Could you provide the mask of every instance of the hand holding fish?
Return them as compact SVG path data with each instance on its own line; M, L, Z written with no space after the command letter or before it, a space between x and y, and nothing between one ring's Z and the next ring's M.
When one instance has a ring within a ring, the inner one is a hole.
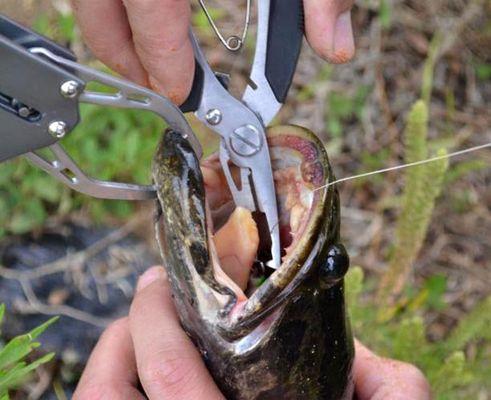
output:
M139 381L149 399L189 399L212 400L224 399L205 366L199 353L181 327L171 299L170 289L164 268L159 267L150 268L140 279L129 316L114 323L104 333L92 354L72 400L116 399L121 400L142 400L146 398L138 388ZM409 364L379 357L357 341L354 374L357 399L366 400L398 399L425 400L430 399L430 392L428 384L422 373L415 367Z
M215 132L222 136L220 151L200 163L200 152L174 127L164 132L152 163L152 178L158 199L155 223L157 241L166 264L169 282L163 268L151 268L139 281L129 317L109 327L92 354L74 399L127 398L174 399L298 400L302 399L347 400L356 392L359 399L428 399L428 386L422 374L413 366L379 358L360 345L353 366L354 344L344 302L343 278L349 266L349 257L340 240L339 197L334 188L314 190L322 184L334 179L323 144L309 130L296 126L276 126L258 136L256 126L268 125L284 98L282 90L288 88L294 68L278 71L279 86L270 73L267 86L272 103L253 96L249 85L241 106L236 108L204 58L189 34L190 6L188 0L114 0L104 2L73 0L82 33L96 56L119 73L170 98L175 104L182 104L191 90L195 55L205 82L197 112L209 126L224 125ZM280 52L284 65L295 65L303 34L302 23L305 15L305 34L313 49L330 62L346 62L353 56L354 46L350 12L352 0L298 0L288 7L280 0L259 2L271 5L270 14L259 12L258 43L282 43L287 45L273 48ZM283 31L265 31L266 24L277 16L294 28L293 47ZM233 172L244 182L252 180L262 215L257 214L252 191L238 189ZM265 142L270 150L252 161L248 148L259 151ZM268 79L265 66L253 68L250 75ZM222 105L229 110L229 126L222 119ZM213 30L224 42L208 13ZM272 256L274 272L266 270ZM270 103L271 109L262 114L262 108ZM113 16L112 23L106 26L107 15ZM254 59L264 60L264 50ZM231 139L230 132L243 139Z
M192 46L188 34L191 7L189 0L112 0L108 1L90 0L71 0L81 30L86 42L96 57L123 76L141 85L148 86L179 104L183 103L191 89L195 66ZM306 36L311 46L318 54L329 62L338 63L348 62L353 56L355 49L352 30L350 10L354 0L304 0Z
M195 399L206 400L224 399L207 370L198 352L187 335L182 329L172 301L170 289L165 270L161 267L155 267L148 270L139 280L135 296L128 317L114 322L102 335L89 360L72 400L116 399L120 400L167 399ZM138 390L139 381L147 397Z

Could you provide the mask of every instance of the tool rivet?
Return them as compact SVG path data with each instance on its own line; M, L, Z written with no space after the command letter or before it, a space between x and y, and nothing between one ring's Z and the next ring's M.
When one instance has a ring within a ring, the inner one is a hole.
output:
M240 127L235 130L232 135L230 141L231 146L234 152L242 156L251 156L255 154L261 150L262 144L262 140L259 132L257 128L252 125L248 124Z
M80 85L78 82L71 80L67 81L66 81L60 86L60 91L63 96L67 98L74 98L78 96L80 91Z
M19 108L18 113L20 117L25 118L29 117L31 115L31 111L28 107L22 106L24 107Z
M64 137L67 132L67 126L65 122L61 121L54 121L49 124L48 128L48 132L54 137L60 139Z
M207 122L211 125L218 125L222 120L222 114L220 110L213 108L215 109L211 109L207 112L205 117Z

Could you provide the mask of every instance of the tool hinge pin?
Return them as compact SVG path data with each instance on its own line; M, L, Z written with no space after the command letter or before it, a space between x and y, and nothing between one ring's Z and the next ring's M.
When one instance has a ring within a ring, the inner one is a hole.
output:
M223 118L221 111L215 108L208 110L205 117L207 122L211 125L219 125L222 120L222 116Z
M73 80L70 80L66 81L61 85L60 90L61 94L66 98L73 98L77 97L80 93L81 85L77 82Z
M67 124L63 121L54 121L49 124L48 128L48 132L54 137L58 139L62 138L66 135L67 131Z
M236 129L233 133L231 137L230 142L232 148L235 153L241 156L251 156L255 154L261 150L262 146L262 140L258 129L252 125L248 124Z

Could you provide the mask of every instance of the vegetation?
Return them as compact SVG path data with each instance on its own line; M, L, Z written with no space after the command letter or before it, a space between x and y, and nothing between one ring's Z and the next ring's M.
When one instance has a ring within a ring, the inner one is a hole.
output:
M392 255L389 268L383 277L378 292L378 299L380 303L388 306L388 310L392 310L393 296L399 295L403 290L412 266L422 246L434 208L435 201L442 189L444 177L448 167L448 159L443 159L432 163L412 167L406 170L402 207L396 226L396 246ZM428 111L425 102L420 100L413 107L409 114L407 125L404 136L405 162L410 163L426 159L429 155L427 138L428 124ZM445 150L441 149L437 155L447 154Z
M359 267L352 268L347 277L347 299L355 334L367 345L378 350L381 354L417 365L429 379L435 398L445 400L469 398L476 398L491 380L489 353L491 349L491 336L485 327L491 322L491 296L484 300L449 332L444 340L430 341L423 316L433 309L442 312L447 306L444 300L446 289L446 277L439 275L431 276L420 290L408 284L408 278L425 238L436 200L441 191L448 166L448 159L444 160L407 169L404 177L405 185L396 226L395 245L391 253L388 269L377 284L373 278L365 281L363 270ZM414 104L409 114L404 136L405 160L408 163L428 158L428 110L425 102L421 100ZM476 350L471 356L465 352L471 346ZM439 150L438 154L445 154L444 150Z
M67 150L89 175L102 179L146 183L150 182L148 172L156 141L163 129L163 123L155 116L140 112L109 109L87 105L82 107L81 114L84 123L83 128L77 128L63 143ZM10 233L18 234L27 232L42 226L48 216L55 214L59 216L67 215L75 210L85 209L95 221L100 221L107 217L112 216L123 218L129 216L134 209L134 204L121 201L103 201L80 195L68 189L42 171L32 166L25 159L19 158L3 164L0 173L0 236Z
M57 320L56 316L38 327L27 333L14 338L4 345L0 341L0 400L9 400L9 391L18 387L25 382L33 371L41 365L50 361L53 357L55 353L50 353L38 358L31 362L25 360L34 350L40 346L40 343L36 341L37 337L41 335L45 330ZM0 326L3 321L5 310L5 306L0 304Z
M424 314L435 309L442 311L447 307L444 300L446 281L444 277L436 276L429 279L423 288L408 296L405 306L389 319L380 320L379 315L385 314L386 305L378 302L373 294L374 279L364 279L363 270L359 267L353 267L347 275L347 299L354 331L358 338L368 346L376 350L382 355L415 364L424 372L430 382L435 400L445 400L476 399L488 390L491 380L491 364L490 360L491 344L491 335L488 327L491 322L491 296L484 300L452 329L444 340L434 341L428 340L427 327L424 321Z

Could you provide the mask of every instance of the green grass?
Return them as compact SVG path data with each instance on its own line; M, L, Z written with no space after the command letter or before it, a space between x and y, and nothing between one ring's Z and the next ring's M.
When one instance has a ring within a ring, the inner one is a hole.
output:
M61 143L84 171L91 176L105 180L116 180L124 182L150 183L150 163L157 142L164 128L163 122L155 116L141 111L112 109L86 105L81 108L82 123ZM78 194L70 190L42 171L32 166L23 157L2 164L0 171L0 236L11 233L17 234L27 232L41 227L49 215L63 216L80 209L86 209L95 221L102 221L109 216L124 218L130 216L134 209L135 203L120 201L105 201Z
M27 361L27 357L36 349L41 345L35 340L50 326L59 318L54 317L38 327L27 333L14 338L5 344L0 343L0 400L8 400L10 391L22 385L30 376L33 371L41 365L47 363L54 357L54 353L50 353L38 358L31 362ZM5 312L5 306L0 304L0 326L2 324Z
M365 103L368 95L371 89L369 86L359 86L355 94L347 94L339 91L333 91L329 96L326 105L326 126L331 138L341 138L344 131L344 124L355 121L361 121L363 114L365 111Z
M365 344L381 355L412 363L419 367L429 379L435 400L446 400L477 399L482 391L491 391L491 334L488 328L491 323L491 296L480 303L458 323L444 339L435 341L428 340L428 327L423 320L429 311L444 311L446 307L444 296L446 289L446 279L440 275L431 276L420 290L414 288L408 297L404 308L389 320L380 320L379 315L384 312L385 305L377 302L372 289L377 283L369 279L364 279L363 270L358 267L353 267L346 278L347 292L347 301L355 335Z

